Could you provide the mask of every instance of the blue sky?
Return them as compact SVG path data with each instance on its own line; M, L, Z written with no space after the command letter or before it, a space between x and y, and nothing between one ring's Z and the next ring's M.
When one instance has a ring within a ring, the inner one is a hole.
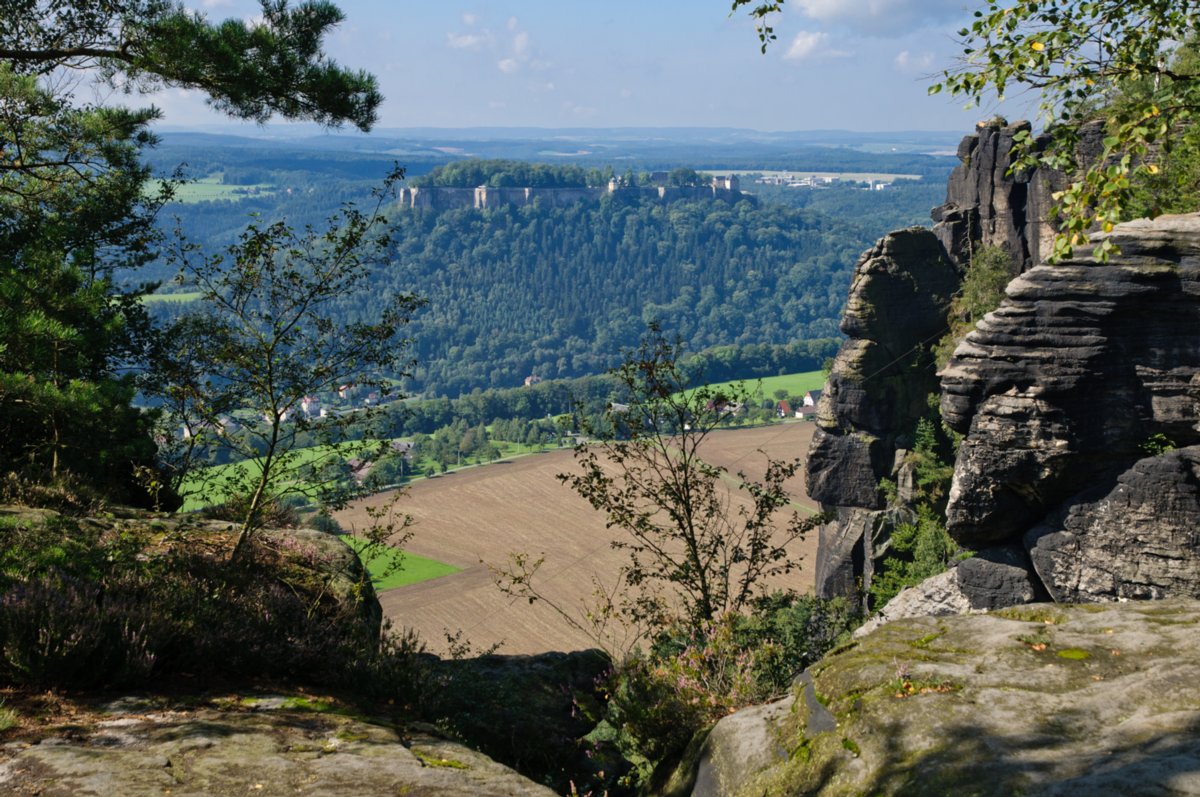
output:
M776 130L845 129L866 131L911 129L967 131L991 109L965 111L961 101L927 96L928 77L950 64L958 48L953 32L967 24L977 0L789 0L785 12L774 20L778 41L761 55L751 20L744 15L729 17L729 0L476 0L428 0L424 1L336 0L348 18L328 42L327 52L342 64L375 72L385 96L379 127L535 126L540 127L721 126ZM154 97L171 126L206 125L226 121L204 109L199 97L174 90ZM252 0L188 0L214 19L255 16L259 6Z

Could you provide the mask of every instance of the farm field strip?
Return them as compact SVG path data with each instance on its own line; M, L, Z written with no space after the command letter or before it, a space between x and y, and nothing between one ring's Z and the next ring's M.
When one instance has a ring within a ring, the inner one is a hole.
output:
M412 538L405 545L406 552L460 567L460 571L437 579L385 591L379 596L385 612L397 628L413 628L436 651L445 633L459 631L478 648L500 642L502 653L515 654L595 647L596 641L570 626L547 604L507 600L495 585L489 566L502 566L515 551L545 559L538 587L567 611L576 611L591 601L594 578L611 585L627 556L610 545L622 532L605 528L604 517L557 479L556 474L575 470L571 451L561 450L447 474L412 484L397 508L413 517ZM778 459L805 454L815 426L804 422L715 432L706 443L703 456L710 462L761 477L762 450ZM811 591L816 535L812 534L797 546L803 566L772 586ZM364 506L385 499L387 494L357 502L334 516L349 531L370 525ZM800 505L815 508L805 493L800 473L789 484Z

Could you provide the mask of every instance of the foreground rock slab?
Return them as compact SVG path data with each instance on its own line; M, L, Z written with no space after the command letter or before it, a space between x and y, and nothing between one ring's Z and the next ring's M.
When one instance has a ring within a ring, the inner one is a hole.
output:
M799 695L776 711L758 712L769 726L753 735L773 740L763 754L769 763L740 778L726 793L741 795L1063 795L1200 795L1200 601L1178 600L1078 606L1031 604L984 615L915 618L892 623L830 655L810 670L815 701ZM737 722L736 715L719 723L709 741L722 739L721 724ZM707 760L714 766L729 757L714 750ZM720 772L711 772L696 781L725 780Z
M377 795L484 795L490 797L552 797L554 792L467 748L426 733L398 733L387 726L336 714L289 710L290 700L267 698L236 710L138 711L137 701L127 701L97 723L33 743L14 742L0 749L0 794L49 797L174 795L178 797L223 797L227 795L320 795L324 797L373 797Z

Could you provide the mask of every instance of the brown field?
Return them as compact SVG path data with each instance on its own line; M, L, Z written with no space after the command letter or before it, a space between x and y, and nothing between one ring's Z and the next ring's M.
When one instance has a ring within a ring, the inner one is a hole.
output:
M541 591L564 608L579 613L592 595L594 578L611 585L626 555L609 547L619 530L606 530L602 516L554 476L574 468L570 450L550 452L443 475L415 483L399 506L414 518L414 535L406 550L460 567L460 572L430 581L390 590L380 595L384 611L397 628L414 628L436 653L445 650L445 633L458 631L478 649L502 642L501 652L511 654L595 647L595 640L573 628L548 605L508 599L496 588L488 565L504 565L513 551L545 558L538 582ZM799 422L760 428L716 432L706 442L705 459L756 476L762 472L763 451L777 459L805 455L815 425ZM803 592L811 590L816 533L799 543L796 550L804 556L804 567L778 584ZM360 503L335 516L348 531L369 522ZM802 507L815 508L804 491L801 475L789 486Z

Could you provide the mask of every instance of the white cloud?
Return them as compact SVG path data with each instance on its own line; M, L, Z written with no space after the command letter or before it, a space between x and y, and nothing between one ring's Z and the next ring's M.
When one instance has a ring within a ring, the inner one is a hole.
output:
M517 17L513 16L508 19L507 24L507 29L510 31L515 31L517 28L519 23Z
M202 0L202 4L205 9L209 9L232 6L232 0Z
M530 38L528 33L523 31L516 34L513 39L512 44L513 51L519 56L523 55L529 50L530 42Z
M488 40L487 36L478 34L463 34L447 33L447 42L448 46L454 49L478 49Z
M796 8L809 18L822 23L838 25L860 33L879 36L900 36L931 23L939 22L964 15L967 3L963 0L794 0Z
M936 59L935 55L931 52L913 53L907 50L901 50L894 60L896 66L902 71L926 73L933 69Z
M470 13L463 13L461 16L463 23L468 26L473 26L476 22L478 18L476 14Z
M795 36L783 57L788 60L805 60L815 58L826 58L845 57L851 54L847 51L835 49L831 45L832 39L828 33L811 31L799 31Z
M510 58L506 58L499 61L497 65L500 70L506 74L512 74L516 72L520 69L520 64L516 59Z

